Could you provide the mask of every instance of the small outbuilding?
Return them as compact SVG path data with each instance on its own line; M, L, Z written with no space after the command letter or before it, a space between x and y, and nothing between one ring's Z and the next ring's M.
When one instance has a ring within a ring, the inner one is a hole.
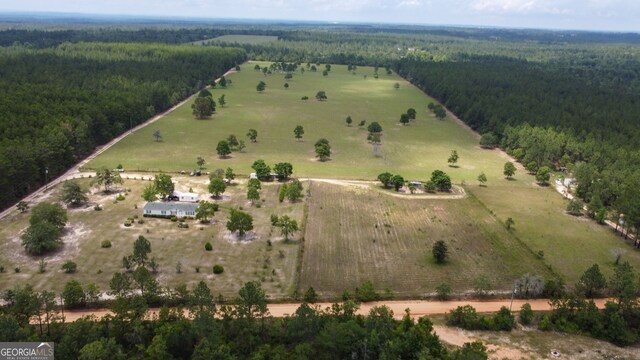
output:
M197 202L201 199L199 199L199 194L195 193L187 192L182 192L174 191L174 193L170 196L170 200L178 201L183 202Z
M199 204L195 203L186 203L164 202L148 202L144 207L144 216L166 217L170 217L175 216L179 218L186 217L192 218L195 217Z

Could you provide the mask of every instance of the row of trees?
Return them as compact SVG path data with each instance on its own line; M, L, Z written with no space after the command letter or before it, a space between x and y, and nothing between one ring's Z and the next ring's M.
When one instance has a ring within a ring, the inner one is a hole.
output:
M201 281L191 288L181 285L165 291L178 307L170 309L164 306L152 320L144 318L150 302L127 287L126 276L120 273L112 279L110 292L114 297L111 307L112 314L99 319L87 317L71 323L63 323L53 292L35 292L31 286L18 287L5 293L6 306L2 308L0 316L0 337L5 341L50 341L56 343L56 357L63 359L127 359L132 358L177 359L296 358L301 359L388 358L417 359L421 358L466 360L487 358L486 349L480 342L466 344L461 348L450 350L440 342L429 319L424 317L414 321L408 309L401 320L396 320L392 311L384 306L373 307L367 315L357 315L359 305L350 300L324 309L307 303L302 304L291 316L276 319L269 315L266 293L256 281L244 284L230 306L221 296L217 297L205 282ZM84 292L75 285L68 288L81 296ZM38 326L29 325L31 317L41 320ZM313 300L313 294L309 293L308 299Z

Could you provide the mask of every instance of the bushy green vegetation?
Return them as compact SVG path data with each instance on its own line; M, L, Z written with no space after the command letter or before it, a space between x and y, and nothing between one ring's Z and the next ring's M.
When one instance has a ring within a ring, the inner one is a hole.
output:
M214 291L203 280L190 289L183 285L176 288L171 299L177 308L162 308L153 320L144 317L151 303L147 297L133 294L128 275L119 273L112 279L111 290L115 298L110 306L113 315L100 319L86 317L75 322L65 323L57 315L58 304L54 292L36 292L29 285L15 288L7 298L8 303L0 317L2 339L6 341L52 341L56 343L56 359L91 359L98 358L121 359L142 358L165 359L222 359L275 358L344 359L353 357L375 359L381 358L398 359L487 359L486 348L480 343L465 344L462 349L452 349L443 345L435 334L432 322L426 316L415 320L408 310L401 320L396 320L392 311L386 306L373 307L367 315L356 315L359 306L351 300L322 310L303 303L291 316L279 319L271 317L268 312L266 294L258 282L245 283L231 302L236 306L231 309L223 299L214 297ZM68 307L78 307L96 301L95 287L83 287L73 279L67 285L62 295ZM39 326L29 325L30 318L39 318ZM313 300L313 293L307 292L309 300ZM189 309L189 316L185 315L184 309ZM134 334L136 341L129 341Z

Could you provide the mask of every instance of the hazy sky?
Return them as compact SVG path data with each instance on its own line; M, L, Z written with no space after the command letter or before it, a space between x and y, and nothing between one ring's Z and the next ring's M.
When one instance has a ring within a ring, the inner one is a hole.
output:
M401 0L397 1L385 0L102 0L0 0L0 11L45 11L101 14L150 15L190 17L307 20L409 23L416 24L442 24L571 29L640 31L640 0Z

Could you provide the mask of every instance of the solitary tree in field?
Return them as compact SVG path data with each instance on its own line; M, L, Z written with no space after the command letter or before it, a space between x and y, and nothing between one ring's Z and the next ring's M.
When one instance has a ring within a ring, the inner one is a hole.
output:
M246 135L250 140L250 141L254 143L257 142L258 133L257 130L253 129L249 129L248 133Z
M370 134L381 133L383 130L381 126L378 122L373 122L368 125L367 129ZM363 124L364 126L364 123Z
M175 189L175 186L170 175L163 173L155 175L153 185L157 193L163 198L165 198L173 193Z
M203 200L199 201L199 206L196 210L196 219L203 223L207 223L209 221L208 218L214 216L217 209L217 205L212 203L207 202Z
M228 182L230 183L234 180L236 176L232 168L228 167L230 168L227 168L224 175Z
M23 246L28 254L33 255L41 255L58 248L62 243L60 236L62 231L54 225L46 221L43 221L30 225L21 237Z
M231 149L229 144L227 140L220 140L216 148L217 154L222 158L224 158L231 154Z
M396 82L393 86L396 90L400 88L400 84Z
M205 162L204 158L200 157L197 157L197 162L196 160L197 165L201 170L205 163Z
M289 235L298 231L298 225L296 220L292 219L287 215L284 215L278 219L276 226L280 228L282 234L285 238L285 242L289 240Z
M77 182L71 180L64 183L62 192L61 199L64 203L70 206L77 206L86 203L88 199L85 192Z
M260 200L260 195L258 191L255 187L249 186L247 192L247 198L251 203L252 204L256 204L254 203Z
M288 83L284 83L284 88L287 89L289 88L289 84Z
M345 121L346 121L347 126L351 126L351 125L353 121L351 117L352 116L347 116Z
M143 192L142 197L145 201L150 202L157 200L157 192L153 184L150 184L143 189Z
M506 179L511 179L515 174L516 173L516 169L515 165L511 162L506 162L504 165L504 169L503 174L508 178Z
M510 216L505 222L505 224L507 228L507 230L511 230L515 224L515 222Z
M226 185L224 181L220 178L215 178L211 179L209 184L208 187L209 192L215 196L213 197L219 198L222 193L226 190Z
M262 81L261 81L257 84L256 89L259 93L261 93L265 90L266 86L266 83Z
M448 255L448 248L446 244L443 240L439 240L434 243L432 250L432 253L436 263L441 264L445 262Z
M105 167L101 167L96 171L96 175L92 181L92 185L104 186L104 191L109 193L111 186L118 184L122 184L123 182L119 172L110 170L110 169Z
M153 134L154 138L155 138L156 142L160 142L162 140L162 136L160 130L156 130Z
M409 123L410 119L409 115L405 113L400 115L400 123L403 125L407 125Z
M251 215L247 213L233 209L231 211L230 218L226 225L228 230L232 232L238 232L241 239L244 236L246 232L253 229L253 219Z
M294 180L286 187L285 194L288 200L292 203L296 202L297 201L303 197L303 187L301 182L297 180Z
M484 186L484 185L487 181L487 176L483 173L482 173L478 176L477 180L479 181L480 185L480 186Z
M260 71L261 69L260 65L256 64L254 67L255 72L256 71Z
M299 125L297 125L294 130L294 135L297 141L298 141L303 138L304 130L303 126Z
M409 108L407 111L407 115L408 115L410 120L415 120L416 118L417 113L415 109L413 108Z
M192 105L192 112L195 117L199 119L209 118L215 111L216 105L212 97L208 96L204 97L198 96Z
M327 100L327 97L326 92L321 90L322 91L318 91L315 97L316 97L317 100L322 101Z
M134 243L133 248L133 253L131 256L131 260L139 266L144 266L148 258L148 254L152 252L151 247L151 243L144 236L140 235Z
M459 158L458 154L456 150L452 150L451 154L447 161L450 165L450 166L454 167L457 162Z
M221 95L218 99L218 102L223 109L226 104L226 101L225 94Z
M320 161L324 162L325 161L329 159L331 154L331 148L329 144L321 143L323 144L320 144L315 147L316 157L318 157Z

